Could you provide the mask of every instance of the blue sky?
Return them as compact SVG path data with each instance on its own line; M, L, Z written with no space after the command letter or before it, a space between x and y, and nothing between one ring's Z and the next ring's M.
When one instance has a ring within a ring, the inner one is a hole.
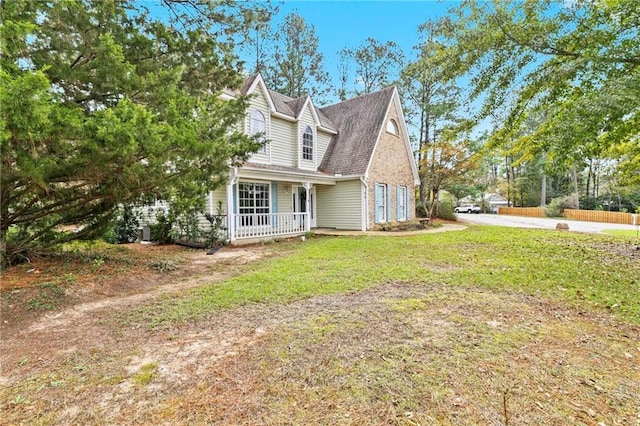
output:
M307 23L314 26L319 42L318 50L323 54L325 68L331 76L333 85L337 86L339 82L338 75L339 51L345 48L358 48L369 36L381 42L392 41L399 45L408 60L415 54L414 48L419 42L418 27L429 20L433 20L445 15L449 9L459 4L459 1L449 0L280 0L273 0L279 7L279 12L273 19L273 27L277 27L287 14L294 11L305 19ZM333 92L319 106L339 101ZM139 0L159 12L152 6L158 6L159 0Z
M382 42L393 41L401 47L406 55L412 55L414 46L418 44L418 26L430 19L445 15L447 10L458 3L453 1L424 0L420 1L394 0L378 1L368 0L350 1L328 0L285 0L275 20L276 24L294 9L309 24L314 25L319 41L319 51L325 56L325 68L332 75L337 74L338 52L345 47L354 48L360 46L369 36Z
M279 13L273 18L273 28L277 26L288 14L294 11L305 19L307 23L314 26L319 42L319 51L323 54L325 69L330 73L334 84L338 84L338 75L339 51L345 48L358 48L369 36L381 42L392 41L401 47L407 58L414 54L413 47L418 44L418 26L431 19L435 19L446 14L447 10L459 3L459 1L443 0L272 0L279 8ZM148 7L153 14L157 14L161 19L165 18L166 13L160 5L162 0L137 0L142 4ZM261 0L246 0L249 2Z

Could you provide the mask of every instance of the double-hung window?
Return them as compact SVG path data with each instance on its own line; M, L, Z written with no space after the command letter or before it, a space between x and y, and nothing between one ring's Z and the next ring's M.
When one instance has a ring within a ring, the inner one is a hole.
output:
M407 186L397 186L397 221L407 221Z
M267 183L241 182L238 185L238 201L239 213L241 216L241 226L256 226L269 224L270 202L270 185Z
M261 111L257 110L253 110L250 115L250 135L262 134L260 140L263 144L257 153L267 153L266 140L266 120L264 115Z
M384 223L388 221L387 214L387 185L375 183L375 223Z
M308 160L313 161L313 150L314 140L313 131L311 127L307 126L302 136L302 160Z

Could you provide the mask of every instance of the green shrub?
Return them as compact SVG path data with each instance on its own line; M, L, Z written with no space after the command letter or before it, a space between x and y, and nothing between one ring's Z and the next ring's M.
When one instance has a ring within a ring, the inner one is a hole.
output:
M192 243L199 241L200 239L201 230L199 220L199 212L196 210L189 210L177 215L175 220L176 236L177 239L185 242Z
M159 211L156 216L156 224L150 225L151 235L151 239L162 244L168 244L174 242L174 234L173 227L175 219L171 214L167 214L163 211Z
M136 242L138 235L139 221L131 206L127 205L121 209L115 221L113 228L105 234L105 239L107 242L121 244Z
M561 197L552 199L549 204L545 208L545 215L548 217L562 217L565 209L570 208L575 208L574 197L570 196L565 197Z
M218 201L216 215L204 214L204 216L210 224L209 229L203 230L201 232L201 236L204 242L206 248L211 248L222 242L226 239L226 230L225 221L226 217L222 205L222 201Z
M441 219L446 220L456 221L457 219L454 210L455 206L453 202L448 200L441 200L436 207L434 214L434 216Z

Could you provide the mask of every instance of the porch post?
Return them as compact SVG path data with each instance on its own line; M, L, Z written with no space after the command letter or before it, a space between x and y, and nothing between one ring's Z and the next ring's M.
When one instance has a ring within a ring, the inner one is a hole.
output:
M311 227L311 210L310 191L311 187L312 189L313 184L309 182L303 182L303 186L306 192L306 209L305 232L309 232Z
M227 226L229 241L232 242L236 240L235 236L236 232L236 223L234 209L233 210L234 202L234 198L235 194L233 192L234 185L236 185L239 180L237 174L237 168L233 168L231 174L230 172L229 181L226 187L227 203Z

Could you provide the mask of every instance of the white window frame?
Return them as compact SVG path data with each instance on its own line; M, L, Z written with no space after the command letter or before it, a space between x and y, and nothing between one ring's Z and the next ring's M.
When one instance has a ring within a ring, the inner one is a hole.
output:
M305 161L314 161L314 134L313 130L310 126L306 126L302 134L302 159ZM309 144L306 143L309 142Z
M398 126L395 120L393 119L389 119L387 123L386 130L387 132L396 136L400 135L399 134Z
M245 223L241 223L240 226L246 226L267 225L269 222L269 216L271 212L271 202L272 196L270 183L266 182L240 181L242 182L238 182L237 193L237 209L239 215L249 215L253 216L258 215L268 215L260 217L255 224L253 218L244 218ZM245 191L242 187L247 185L251 185L252 197L240 197ZM266 187L266 191L262 190L259 194L266 194L266 197L257 198L256 186L259 186ZM252 205L243 205L244 201Z
M407 197L408 191L406 186L399 185L398 188L399 190L397 196L397 209L399 213L397 219L399 221L407 221Z
M382 184L376 183L375 188L376 193L374 198L376 202L374 209L375 209L374 218L377 217L376 223L387 223L389 218L387 218L387 197L388 199L387 191L388 189L386 184ZM380 214L379 208L382 208L382 214Z
M267 154L267 144L265 143L266 137L267 122L266 117L263 112L257 109L255 109L250 112L250 135L254 135L260 133L263 135L260 140L263 144L257 153Z

